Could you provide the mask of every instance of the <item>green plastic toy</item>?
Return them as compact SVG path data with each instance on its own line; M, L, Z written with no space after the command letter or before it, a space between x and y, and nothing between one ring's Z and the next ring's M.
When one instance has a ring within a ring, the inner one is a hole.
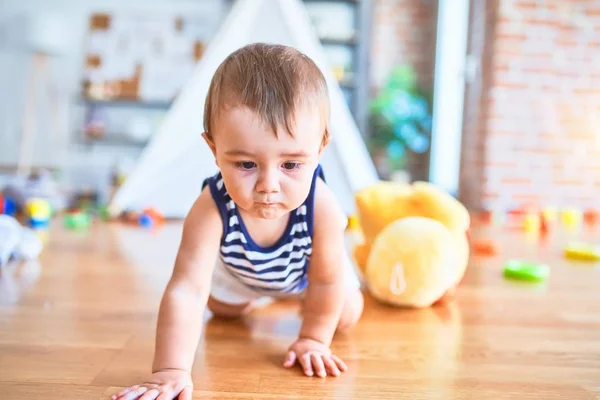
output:
M64 226L68 229L74 230L81 229L86 229L90 227L91 223L91 219L90 215L84 212L68 212L64 217Z
M549 267L544 264L539 264L531 262L518 260L509 260L504 267L504 276L508 278L529 281L542 281L548 278L550 271Z

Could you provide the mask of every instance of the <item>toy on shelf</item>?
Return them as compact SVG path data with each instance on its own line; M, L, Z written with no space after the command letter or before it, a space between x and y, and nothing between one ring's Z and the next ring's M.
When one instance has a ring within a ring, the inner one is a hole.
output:
M539 264L521 260L509 260L504 266L503 272L505 277L512 279L528 281L543 281L547 279L550 273L550 270L548 266L544 264Z
M453 197L430 183L416 182L411 185L407 184L381 181L356 193L358 214L363 233L364 243L355 247L354 257L361 273L363 282L372 295L380 301L397 306L412 307L429 307L442 299L447 300L464 275L469 257L469 245L466 234L470 225L470 216L465 207Z
M0 215L0 266L6 265L10 259L23 260L28 260L37 258L43 249L43 243L32 229L22 226L14 217L6 215Z
M565 248L564 254L566 258L577 260L588 261L596 261L600 260L600 246L583 243L569 243Z

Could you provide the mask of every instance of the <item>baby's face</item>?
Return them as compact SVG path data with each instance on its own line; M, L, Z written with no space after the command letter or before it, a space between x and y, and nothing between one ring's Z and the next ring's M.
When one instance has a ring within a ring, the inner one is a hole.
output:
M309 193L314 171L318 163L323 135L323 127L318 109L297 110L296 117L297 122L293 126L294 138L281 128L277 136L272 132L271 127L260 120L259 116L246 107L237 107L222 114L216 124L215 130L212 134L213 141L212 148L229 194L238 207L254 217L269 219L277 218L301 205Z

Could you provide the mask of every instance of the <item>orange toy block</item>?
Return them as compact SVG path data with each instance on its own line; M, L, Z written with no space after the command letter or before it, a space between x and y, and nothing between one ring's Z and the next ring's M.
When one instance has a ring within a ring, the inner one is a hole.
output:
M588 224L592 224L590 225L597 224L600 219L600 213L598 210L590 208L584 212L584 221Z
M164 215L154 208L150 207L143 210L143 213L146 214L151 217L153 221L157 223L159 222L163 222L164 220Z
M498 249L496 244L492 240L488 239L479 239L474 241L472 247L475 254L481 255L485 255L489 256L494 255L498 253Z

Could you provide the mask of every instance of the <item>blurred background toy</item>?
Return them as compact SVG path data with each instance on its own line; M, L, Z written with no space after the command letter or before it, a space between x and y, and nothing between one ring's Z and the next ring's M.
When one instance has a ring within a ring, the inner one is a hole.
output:
M488 256L492 256L498 254L498 248L495 242L490 239L479 239L474 241L472 245L472 249L473 253L477 255Z
M586 261L596 261L600 260L600 246L584 243L569 243L565 248L565 257L570 259Z
M48 227L53 213L50 203L46 199L40 198L30 198L26 200L24 210L27 222L28 225L34 229L39 228L44 228Z
M503 272L505 277L511 279L527 281L533 281L537 282L546 280L550 273L550 269L546 264L542 264L521 260L510 260L504 265Z
M89 213L82 210L74 209L76 210L71 210L65 213L63 217L63 223L65 228L71 230L75 230L88 229L91 225L92 221L92 217Z
M24 227L13 217L6 215L0 215L0 266L5 266L11 259L24 260L29 260L37 258L41 252L43 247L42 242L31 228Z

